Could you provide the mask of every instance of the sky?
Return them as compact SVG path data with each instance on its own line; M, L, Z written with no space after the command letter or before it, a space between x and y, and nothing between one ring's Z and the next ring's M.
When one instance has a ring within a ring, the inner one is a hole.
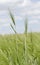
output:
M12 21L9 14L8 8L9 8L14 16L14 17L16 24L16 31L19 33L23 33L24 31L24 22L27 17L28 25L28 32L32 32L30 31L35 32L40 32L40 0L0 0L0 34L9 34L10 32L10 34L14 33L14 32L11 27L10 24L11 22L12 24Z

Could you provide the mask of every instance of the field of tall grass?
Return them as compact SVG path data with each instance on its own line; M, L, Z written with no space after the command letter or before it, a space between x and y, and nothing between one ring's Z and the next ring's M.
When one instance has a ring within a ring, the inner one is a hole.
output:
M5 36L0 35L0 65L40 65L40 33L34 33L30 32L32 33L27 33L27 25L28 25L26 20L25 22L25 30L23 34L17 34L17 33L13 26L14 25L16 29L16 25L13 17L9 9L10 16L12 20L13 24L10 23L11 28L12 28L15 33L16 34L4 35Z
M31 32L29 35L28 33L25 41L25 36L26 35L22 34L17 35L19 34L14 35L10 35L0 36L0 65L40 65L40 34L36 33L33 33L32 36L32 40L31 37ZM20 38L20 39L17 37L18 35ZM26 46L25 44L26 42Z

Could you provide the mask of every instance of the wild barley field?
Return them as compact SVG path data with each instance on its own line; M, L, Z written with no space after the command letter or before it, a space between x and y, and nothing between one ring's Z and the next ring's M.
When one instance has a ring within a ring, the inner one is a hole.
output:
M22 34L8 35L3 35L5 36L0 35L0 65L40 65L40 33L29 33L26 35L27 34Z

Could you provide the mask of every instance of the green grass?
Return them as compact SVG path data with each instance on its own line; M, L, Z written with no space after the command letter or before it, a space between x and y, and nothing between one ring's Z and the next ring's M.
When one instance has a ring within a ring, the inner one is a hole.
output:
M32 37L30 32L27 36L27 37L24 36L26 35L22 34L8 35L1 36L0 34L0 65L40 65L40 33L32 33ZM26 42L26 47L25 45ZM26 40L24 39L26 38Z

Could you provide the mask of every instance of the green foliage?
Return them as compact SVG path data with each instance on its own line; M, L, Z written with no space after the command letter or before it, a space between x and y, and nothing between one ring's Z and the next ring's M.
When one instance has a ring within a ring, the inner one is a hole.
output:
M26 44L26 56L25 53L25 45L24 38L24 34L20 34L18 35L21 39L20 41L17 36L17 38L15 40L16 34L14 35L9 35L5 36L7 35L3 36L0 36L0 65L40 65L40 34L34 33L32 33L32 42L31 41L30 37L31 38L30 34L31 34L30 32L27 37ZM32 49L32 44L33 42L33 52ZM17 39L17 43L16 41ZM17 48L16 46L17 44ZM22 41L21 42L21 40L22 40Z

